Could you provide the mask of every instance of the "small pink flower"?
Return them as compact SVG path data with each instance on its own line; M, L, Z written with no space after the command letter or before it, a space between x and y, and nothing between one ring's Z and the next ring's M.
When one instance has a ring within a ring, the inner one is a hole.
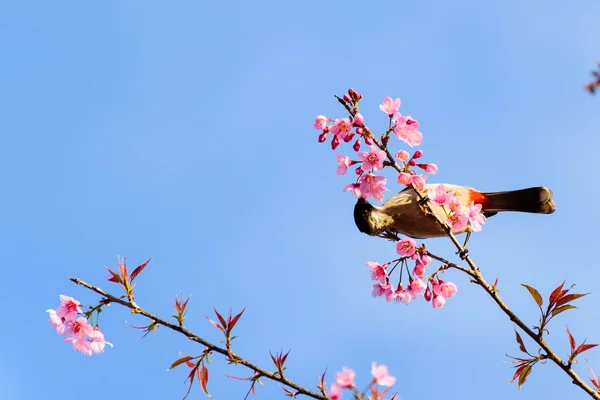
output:
M360 184L356 183L354 184L349 184L344 187L343 192L350 191L351 191L356 198L360 198L362 195L360 188Z
M362 152L358 154L359 159L363 160L361 167L364 171L368 171L372 169L379 172L383 167L383 162L386 157L386 153L375 146L371 144L369 152Z
M436 174L436 173L438 169L437 165L432 163L427 163L429 164L418 164L420 168L424 169L427 173L432 174Z
M338 165L337 168L337 174L340 175L344 175L347 171L347 170L353 163L348 156L336 155Z
M65 330L66 328L64 324L63 319L61 318L57 315L55 310L54 310L49 309L49 310L45 311L49 313L49 322L55 327L56 331L58 334L62 334Z
M71 321L75 319L78 313L83 313L79 306L80 302L71 297L63 295L59 296L62 304L57 308L56 313L58 317L63 318L67 321Z
M338 138L343 140L346 136L350 134L352 126L351 121L347 118L340 118L342 119L337 119L336 118L335 123L331 129L332 133Z
M458 231L463 229L467 224L469 220L468 220L467 216L461 213L457 212L452 212L447 219L447 223L451 226L453 230Z
M341 398L342 393L343 389L340 385L334 383L334 384L331 385L329 393L326 395L332 400L340 400Z
M378 365L373 361L371 372L373 376L376 383L382 386L390 387L395 384L396 378L390 375L389 375L387 367L385 365L381 365L377 366Z
M101 353L104 351L105 345L114 346L110 343L105 341L104 335L100 332L100 330L96 327L90 336L91 342L90 340L90 344L91 350L95 353Z
M481 212L482 204L474 204L474 202L470 202L472 203L468 207L467 212L467 216L473 230L474 231L482 231L482 225L486 223L486 218Z
M364 118L361 113L357 113L354 118L354 124L358 126L362 126L364 123Z
M425 269L425 265L420 262L417 261L415 266L412 272L413 274L419 277L422 277L424 273Z
M454 197L453 196L450 200L449 204L448 204L450 212L457 213L462 213L462 204L458 198Z
M388 277L386 269L387 269L388 265L388 264L381 265L376 262L372 261L370 261L365 264L370 268L371 272L371 279L376 280L383 282L385 282L386 278Z
M403 257L410 257L414 255L416 251L416 243L414 240L407 238L401 240L397 243L396 248L398 254Z
M399 160L403 162L407 162L409 159L409 153L403 150L401 150L396 153L395 157Z
M404 172L401 172L398 177L398 183L406 186L410 185L412 181L412 175L408 173Z
M439 285L439 293L443 298L448 299L455 295L457 292L457 288L455 284L451 282L444 282Z
M353 389L355 386L354 377L355 379L355 372L351 369L345 367L341 367L343 371L336 374L336 382L341 388L346 389Z
M413 296L412 292L405 290L400 287L400 289L399 289L394 292L388 294L386 298L388 302L392 301L392 300L399 303L403 301L406 305L407 304L416 297L414 296Z
M420 175L412 175L411 180L411 182L414 188L418 190L423 190L425 186L425 179Z
M65 337L71 336L80 337L86 338L92 334L93 328L85 317L79 317L74 320L67 322L65 331L63 333Z
M92 355L92 351L91 342L87 341L87 337L83 337L75 336L76 337L72 337L65 339L65 342L72 343L74 350L75 350L84 354L90 356Z
M439 184L435 189L428 189L428 195L429 199L434 203L442 206L450 204L450 200L455 196L453 191L448 192L443 184Z
M442 308L445 303L445 298L439 295L433 297L432 304L433 308Z
M377 176L369 173L363 175L357 180L360 185L360 191L363 198L374 197L376 200L381 201L383 200L383 193L388 190L385 186L387 179L382 176Z
M421 259L421 263L422 262L424 266L426 266L430 264L432 260L430 256L426 253L421 253L420 255Z
M389 96L384 98L382 103L379 107L382 112L386 113L390 117L391 117L399 110L401 102L399 98L398 98L394 100L390 97Z
M420 278L416 279L414 279L410 284L410 290L415 297L422 293L423 293L427 286L424 281Z
M406 117L400 116L396 121L394 128L394 132L398 138L406 143L411 147L418 146L422 141L423 137L422 133L418 131L418 122L410 117Z
M327 124L327 123L331 121L331 119L322 115L319 115L315 120L314 127L315 129L322 130L326 128Z
M383 282L377 282L379 283L375 283L372 287L372 297L378 297L385 296L387 297L389 293L393 293L393 290L391 285Z

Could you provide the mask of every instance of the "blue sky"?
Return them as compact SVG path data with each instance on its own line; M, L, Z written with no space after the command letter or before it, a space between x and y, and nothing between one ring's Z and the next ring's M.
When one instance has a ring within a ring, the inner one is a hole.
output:
M443 2L231 2L127 3L111 1L98 5L72 1L58 3L6 2L0 6L0 119L2 134L0 177L4 186L0 263L4 266L0 289L6 298L0 369L0 399L180 398L185 392L185 370L165 371L180 352L195 354L202 349L164 328L143 340L123 322L144 323L115 305L103 314L102 329L115 348L90 358L72 351L48 325L44 310L58 306L58 294L69 294L90 305L98 297L66 281L73 275L118 293L105 279L104 265L116 267L117 254L128 256L130 266L154 258L138 282L137 301L145 308L168 318L176 293L192 294L188 319L190 329L216 343L221 338L204 317L213 309L248 308L238 327L235 350L260 365L269 366L268 350L291 349L289 377L312 388L323 369L355 368L359 385L366 384L372 360L389 365L403 399L454 398L586 398L554 365L536 367L520 394L509 382L512 373L504 353L517 354L512 324L480 291L457 273L445 274L459 286L459 294L438 311L422 300L406 307L371 298L366 260L388 260L395 251L390 243L360 234L352 221L353 197L341 191L349 179L335 175L335 153L319 143L312 123L316 114L344 115L332 96L353 87L363 93L363 113L372 129L382 129L386 119L376 106L386 94L403 99L401 111L420 120L426 160L440 166L435 181L463 184L489 191L544 185L554 190L558 211L550 216L510 214L493 218L471 241L471 254L490 281L499 275L501 294L509 305L533 325L536 321L535 306L519 283L533 284L545 294L565 279L592 295L579 301L581 309L556 318L549 341L561 355L567 354L566 323L578 340L600 341L596 259L598 212L597 158L600 99L589 96L582 87L600 54L599 4L591 0L568 4L556 1L483 3L471 1ZM216 398L244 398L246 383L226 379L223 374L250 375L214 356L209 389ZM268 381L255 398L284 398L277 385ZM430 240L427 247L452 256L447 240ZM589 351L587 359L600 368L599 352ZM191 398L204 397L196 386Z

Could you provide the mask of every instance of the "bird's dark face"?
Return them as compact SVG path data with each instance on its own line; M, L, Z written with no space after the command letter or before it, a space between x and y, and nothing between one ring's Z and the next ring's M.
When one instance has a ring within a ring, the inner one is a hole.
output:
M374 207L363 198L359 198L354 208L354 217L355 223L360 232L372 235L373 233L371 225L371 214L374 208Z

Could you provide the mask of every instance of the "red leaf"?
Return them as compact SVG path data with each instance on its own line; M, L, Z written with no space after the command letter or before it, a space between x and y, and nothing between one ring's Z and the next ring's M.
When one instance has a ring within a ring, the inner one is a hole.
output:
M585 344L585 342L581 344L580 344L576 350L575 353L580 354L588 350L597 346L599 345L597 344Z
M107 280L113 282L118 283L122 283L120 275L117 272L113 271L107 267L106 267L109 273L112 275L111 278L107 278Z
M245 306L244 309L237 315L231 320L228 326L229 330L233 329L233 328L240 318L244 312L245 310Z
M145 267L147 266L151 259L150 257L147 261L140 265L136 268L134 270L131 274L131 279L132 283L133 281L137 276L138 274L142 272Z
M208 381L209 377L209 375L207 367L203 364L201 368L198 371L198 377L202 388L204 392L207 397L212 398L212 396L208 393L207 388Z
M522 286L526 288L529 292L535 301L538 306L541 307L543 303L543 301L542 297L538 291L534 288L528 285L522 284Z
M565 306L558 307L552 310L551 314L553 317L561 313L570 309L575 309L578 307L571 305L563 305Z
M520 390L521 387L525 382L528 376L531 372L532 370L532 366L530 365L526 365L520 375L518 382L518 389Z
M571 353L573 353L575 349L576 345L575 339L573 337L567 327L567 332L569 337L570 347L571 349Z
M511 383L515 381L520 375L524 369L527 365L521 365L515 372L512 379L509 383Z
M562 305L587 295L588 293L584 294L573 294L567 295L556 300L556 307L560 307Z
M520 350L524 353L525 353L529 354L523 342L521 337L515 327L515 330L516 340L520 347Z
M185 356L183 357L182 357L177 360L168 368L169 370L174 368L182 364L182 363L186 363L190 360L194 358L195 357L189 356Z
M554 303L561 293L563 287L565 283L564 281L563 283L553 290L549 298L550 306L553 306L554 304Z
M208 317L206 317L211 324L221 331L224 332L224 328L222 327L214 321Z
M227 323L226 321L217 310L213 307L214 310L220 322L222 327L225 329L227 328Z

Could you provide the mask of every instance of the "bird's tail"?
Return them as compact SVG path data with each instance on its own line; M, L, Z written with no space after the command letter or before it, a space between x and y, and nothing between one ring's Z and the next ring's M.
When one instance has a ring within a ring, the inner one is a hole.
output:
M488 193L483 193L484 196L488 198L491 203L488 207L485 207L485 212L491 214L498 212L505 211L525 212L529 213L550 214L555 211L556 205L552 199L553 195L552 191L545 187L533 187L525 189Z

